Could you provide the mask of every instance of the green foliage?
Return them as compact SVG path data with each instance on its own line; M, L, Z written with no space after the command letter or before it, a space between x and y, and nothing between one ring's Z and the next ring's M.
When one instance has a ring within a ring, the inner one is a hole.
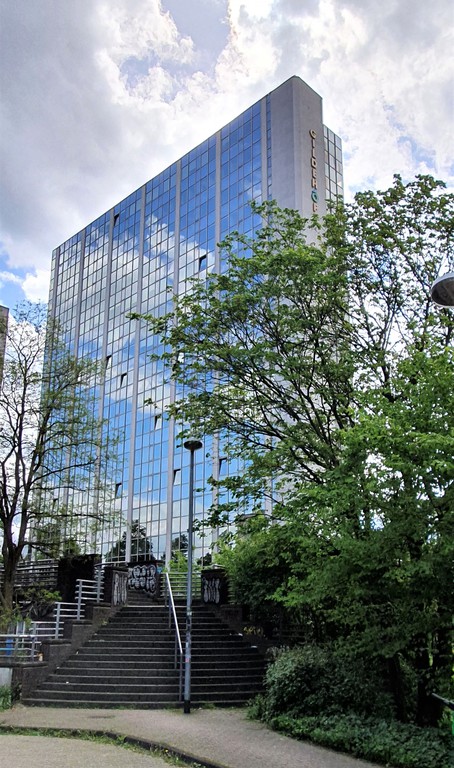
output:
M50 590L39 585L27 588L22 594L20 600L20 608L22 617L26 617L31 620L41 620L53 609L55 602L60 601L61 597L59 592Z
M304 220L296 211L283 210L269 202L253 208L263 219L263 226L252 239L234 232L220 245L229 268L222 274L209 274L205 282L195 277L184 294L174 297L174 310L164 317L145 316L152 332L160 336L164 352L157 357L164 363L168 378L184 388L184 397L169 406L169 414L188 426L181 434L221 434L224 456L239 459L240 472L212 482L220 491L210 522L216 523L232 514L262 507L263 495L283 496L273 510L276 517L292 515L292 502L298 503L299 493L324 483L326 474L335 471L342 455L344 432L356 424L358 414L371 405L366 401L372 389L391 401L401 396L392 383L397 364L413 348L421 353L440 353L449 345L453 323L448 313L436 311L430 301L430 284L452 258L453 196L443 193L443 185L426 176L406 185L396 176L394 186L384 192L358 194L354 203L338 207L321 222Z
M329 748L346 752L356 757L399 768L450 768L453 763L454 755L452 738L448 731L444 732L431 728L421 728L411 725L370 718L365 718L353 714L328 716L323 715L295 718L288 715L281 715L268 720L270 726L297 739L308 740Z
M235 234L223 242L224 257L231 267L222 275L209 274L207 282L193 281L186 294L174 298L175 310L164 318L147 317L151 331L161 336L164 351L162 355L169 377L184 385L186 396L169 406L169 414L190 426L194 434L229 433L222 451L227 458L239 457L244 471L221 480L218 486L232 493L239 510L262 495L264 479L284 470L288 476L311 479L317 466L322 471L336 463L336 429L349 422L348 408L352 371L344 324L347 302L341 291L346 288L346 266L344 258L328 248L322 240L317 246L307 244L305 232L308 222L295 212L282 212L272 205L257 208L265 224L254 240ZM230 512L229 502L220 495L211 521L222 519ZM320 392L319 402L315 402L305 394L307 377ZM316 347L319 366L314 370L313 361L304 351ZM337 407L331 408L328 403L333 397ZM337 350L337 359L333 360L333 349Z
M9 709L12 705L12 701L11 688L8 686L0 686L0 712Z
M253 209L263 217L263 228L251 239L234 232L220 247L228 267L223 274L193 280L166 317L147 317L151 332L159 335L164 351L159 359L183 396L169 407L169 412L192 436L216 435L220 451L238 469L212 481L217 498L209 523L216 524L256 514L257 527L239 525L235 549L222 554L237 598L272 615L295 614L318 643L349 647L352 658L368 659L386 678L400 720L416 715L418 723L436 724L442 711L429 694L449 695L451 667L451 619L454 608L452 588L454 553L454 313L436 308L430 300L430 287L437 275L453 268L454 196L435 180L425 175L406 185L397 175L390 190L360 193L351 204L336 206L323 221L306 221L294 211L280 210L271 201ZM263 526L264 514L283 526ZM416 705L409 701L409 687L414 693Z
M68 346L62 332L47 316L46 306L26 303L19 306L10 317L6 335L6 348L0 388L0 530L2 542L3 575L0 593L0 604L6 613L12 609L15 572L26 548L31 547L55 556L71 527L77 530L81 520L87 520L90 542L98 524L112 518L109 495L103 492L99 479L111 457L102 436L103 423L99 420L96 396L103 372L96 361L77 358ZM99 475L95 494L87 494L86 490L95 472ZM69 490L70 504L60 504L61 489Z
M361 658L353 659L341 655L332 647L321 647L313 644L279 651L273 663L268 668L265 679L265 693L262 699L262 711L265 719L283 714L295 716L339 714L347 711L365 716L373 714L377 716L391 718L394 714L391 698L383 688L383 679L371 665Z
M249 610L251 620L266 623L273 622L276 626L283 617L284 606L275 600L275 592L281 587L291 572L291 565L298 561L299 553L297 538L291 523L284 527L279 525L268 525L266 518L258 516L242 527L241 532L237 537L233 548L228 545L220 546L220 551L216 557L218 563L224 567L228 575L230 592L233 600L246 606ZM296 620L295 610L292 610L293 619Z

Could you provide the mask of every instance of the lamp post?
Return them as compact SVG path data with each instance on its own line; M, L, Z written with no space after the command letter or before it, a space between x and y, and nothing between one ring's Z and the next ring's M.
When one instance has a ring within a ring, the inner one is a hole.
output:
M449 272L436 279L431 288L431 298L437 305L445 307L454 307L454 272Z
M195 439L190 439L184 442L184 448L190 451L189 499L188 530L188 562L187 585L186 616L185 664L184 695L184 713L189 715L190 711L191 685L192 625L192 578L193 552L192 554L193 536L194 498L194 477L195 451L202 448L202 441Z

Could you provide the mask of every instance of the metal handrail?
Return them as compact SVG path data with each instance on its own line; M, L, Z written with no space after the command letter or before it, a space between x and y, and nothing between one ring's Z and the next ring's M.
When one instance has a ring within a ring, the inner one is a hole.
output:
M79 610L77 603L59 602L55 603L54 611L45 620L33 621L29 623L24 619L10 625L6 634L0 636L12 638L16 637L27 638L34 641L35 651L40 648L42 641L52 639L57 640L63 638L64 626L65 621L74 621L83 617L85 607L83 604ZM0 648L0 651L5 649Z
M79 606L76 602L72 603L68 602L62 602L58 601L55 605L53 620L55 623L55 633L54 635L55 639L60 639L63 635L64 622L67 620L77 621L83 618L85 607L84 605Z
M454 711L454 701L450 700L447 699L437 694L432 692L430 695L434 698L441 702L444 706L448 708L452 711Z
M168 572L165 572L166 586L166 601L169 599L168 605L169 609L169 630L171 627L171 619L173 614L173 618L175 626L175 654L174 661L175 669L177 668L178 658L178 650L179 652L180 663L179 676L179 700L182 701L183 685L183 650L180 631L176 611L174 599Z
M77 620L80 620L82 616L83 604L92 601L100 604L103 587L103 572L99 570L96 579L91 580L81 579L76 579L76 592L77 614Z
M186 599L187 593L187 584L188 576L187 571L180 571L171 568L169 572L169 576L173 589L174 596L178 599ZM193 571L191 580L193 597L200 595L201 589L201 571Z
M58 561L53 559L46 559L31 562L23 561L18 564L16 572L15 583L15 588L34 586L38 581L49 589L55 589L57 583ZM4 567L0 563L0 583L3 583L4 573Z
M17 633L9 633L5 634L0 634L0 656L6 655L14 657L18 654L28 653L31 661L35 660L37 649L39 642L38 638L34 635L27 633L15 634ZM25 644L30 642L30 647Z

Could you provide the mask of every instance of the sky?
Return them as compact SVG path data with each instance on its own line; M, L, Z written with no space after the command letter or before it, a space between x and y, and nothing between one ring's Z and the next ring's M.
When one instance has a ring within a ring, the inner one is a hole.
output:
M343 139L346 199L359 190L388 188L395 172L409 182L417 173L430 173L454 188L454 164L452 151L453 85L452 61L454 18L453 0L273 0L22 0L0 0L0 304L12 307L22 300L47 301L52 250L292 75L298 75L324 98L324 122Z

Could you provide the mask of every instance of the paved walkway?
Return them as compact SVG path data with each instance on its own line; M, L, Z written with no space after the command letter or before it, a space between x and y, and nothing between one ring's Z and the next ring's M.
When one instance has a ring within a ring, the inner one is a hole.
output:
M193 709L189 716L178 710L135 710L55 708L27 707L18 704L13 709L0 713L0 747L2 758L11 757L4 763L18 768L77 768L115 768L119 766L131 768L162 768L169 765L156 756L135 753L118 746L30 735L6 735L2 727L70 729L98 732L106 732L135 738L179 753L212 768L376 768L372 764L307 743L297 741L272 731L262 724L247 719L243 709Z
M48 738L41 736L13 735L0 735L0 765L5 766L18 766L18 768L71 768L170 768L169 763L158 757L152 757L145 753L139 753L117 746L87 741L64 738Z

